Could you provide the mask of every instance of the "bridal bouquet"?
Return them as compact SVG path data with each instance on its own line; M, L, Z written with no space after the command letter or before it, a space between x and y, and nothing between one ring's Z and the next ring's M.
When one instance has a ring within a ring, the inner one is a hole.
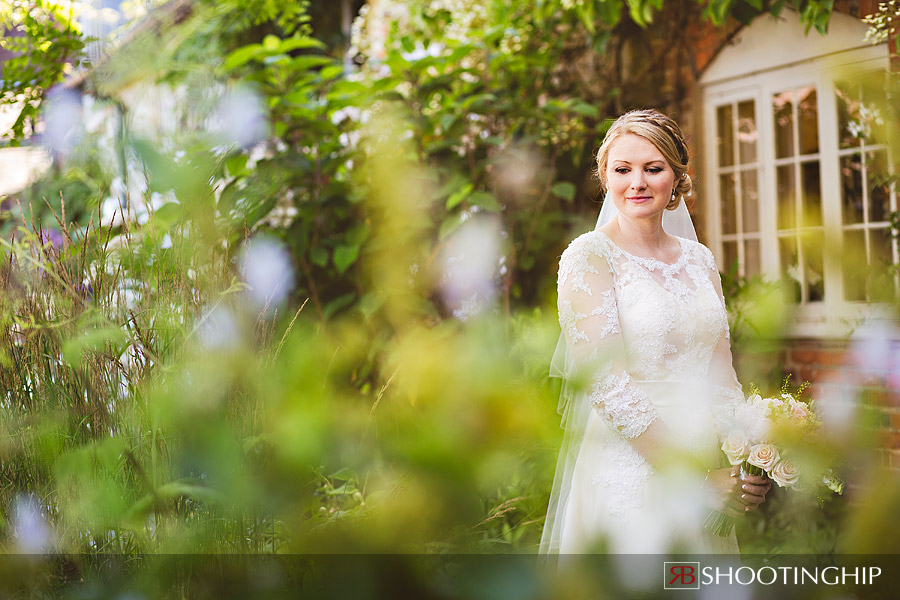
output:
M752 389L749 397L735 407L732 426L721 447L731 465L741 465L741 472L752 475L765 475L781 487L800 489L812 489L820 484L837 494L842 494L844 482L834 474L831 468L820 468L812 466L822 464L821 457L817 460L800 462L795 458L800 447L808 452L820 446L821 421L808 403L796 399L808 385L802 385L795 395L790 393L786 380L778 397L763 398L757 389ZM724 536L729 534L735 520L715 511L707 521L707 527L717 534Z

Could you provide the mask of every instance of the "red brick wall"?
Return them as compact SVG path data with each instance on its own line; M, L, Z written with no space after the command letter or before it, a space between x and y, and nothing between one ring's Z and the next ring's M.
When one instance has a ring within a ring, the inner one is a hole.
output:
M810 382L809 398L820 399L830 395L834 398L843 395L844 400L857 403L855 416L863 444L870 444L878 450L883 465L900 470L900 386L900 373L896 371L898 364L877 367L872 365L877 357L857 355L848 340L825 340L799 339L791 342L783 352L781 364L784 373L792 376L791 383L796 386L804 382ZM900 357L900 340L894 340L887 346L889 354Z
M793 383L798 385L803 382L815 383L835 375L845 363L848 343L844 341L799 339L792 342L790 347L784 352L783 369L786 374L791 374Z

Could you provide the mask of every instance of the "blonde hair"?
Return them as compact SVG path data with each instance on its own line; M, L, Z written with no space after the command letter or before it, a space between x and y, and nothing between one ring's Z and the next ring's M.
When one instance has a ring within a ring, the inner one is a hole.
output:
M606 173L609 150L617 139L628 134L633 134L643 138L652 143L664 157L674 172L676 181L674 200L666 207L671 210L677 208L682 197L689 197L693 189L692 181L687 172L689 157L688 149L680 128L675 121L666 115L654 109L642 109L628 112L620 116L611 126L607 132L597 154L597 164L601 183L606 187Z

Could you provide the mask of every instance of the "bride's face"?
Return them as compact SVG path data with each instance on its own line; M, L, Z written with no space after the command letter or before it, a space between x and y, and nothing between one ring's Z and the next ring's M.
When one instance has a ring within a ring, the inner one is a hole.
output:
M616 140L609 149L605 176L607 189L607 194L611 196L619 212L627 217L641 219L660 217L671 199L675 181L675 173L660 151L648 140L633 134L626 134Z

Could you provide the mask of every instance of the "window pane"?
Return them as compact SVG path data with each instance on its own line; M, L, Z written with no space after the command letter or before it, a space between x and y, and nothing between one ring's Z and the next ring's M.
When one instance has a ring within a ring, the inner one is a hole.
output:
M864 230L845 230L842 249L844 300L853 302L865 300L865 276L866 270Z
M778 205L777 225L778 229L789 229L795 227L796 221L794 165L784 165L776 168L777 205Z
M820 301L824 299L824 279L823 256L823 234L819 232L805 234L802 239L802 243L804 267L804 275L806 283L807 295L807 300L811 302Z
M799 303L801 299L800 272L798 261L796 238L792 236L779 237L779 252L781 268L789 301Z
M734 174L720 175L721 216L722 218L722 234L729 234L737 232L736 221L735 192Z
M865 109L864 116L867 122L867 133L869 143L884 143L889 140L886 136L888 123L896 120L890 117L891 112L886 94L886 85L885 74L884 70L875 70L866 76L863 94Z
M782 158L794 155L793 126L793 109L792 92L785 92L773 96L773 108L775 128L775 134L776 158Z
M738 259L737 241L725 241L723 244L724 262L723 266L726 272L732 272Z
M881 267L889 266L893 263L892 240L889 228L873 228L869 230L870 242L870 264Z
M744 265L744 271L743 275L748 276L759 274L761 271L760 248L760 242L756 239L745 240Z
M801 180L801 187L804 198L803 209L804 220L803 223L806 226L818 226L822 225L822 214L820 184L820 169L818 161L811 161L800 164Z
M868 187L870 191L868 219L869 223L886 221L890 213L890 203L889 174L886 149L867 153L866 164Z
M733 124L732 107L730 104L718 107L717 112L717 138L719 162L719 166L730 166L734 164L733 151Z
M798 90L799 99L798 106L798 130L799 136L800 154L813 154L819 151L818 133L817 102L817 93L815 87L809 87Z
M742 196L742 228L744 233L759 232L759 203L757 181L757 172L754 170L742 172L740 176Z
M738 104L738 133L740 160L742 164L750 163L756 161L757 157L757 143L758 135L755 120L754 101L748 100Z
M863 223L863 195L861 171L861 155L857 154L841 157L840 162L841 180L843 199L843 224Z
M863 139L871 143L884 143L884 126L891 120L886 117L885 79L883 70L874 70L860 74L861 85L856 83L840 83L835 89L838 113L839 143L841 148L858 147Z
M859 113L858 91L852 91L852 86L843 83L837 85L835 90L838 118L839 144L839 148L848 148L858 146L860 142L858 133L860 128Z
M870 250L870 264L872 268L869 289L870 300L874 302L893 302L895 295L895 284L893 274L887 267L893 263L893 256L892 247L893 241L888 228L877 228L869 230Z

